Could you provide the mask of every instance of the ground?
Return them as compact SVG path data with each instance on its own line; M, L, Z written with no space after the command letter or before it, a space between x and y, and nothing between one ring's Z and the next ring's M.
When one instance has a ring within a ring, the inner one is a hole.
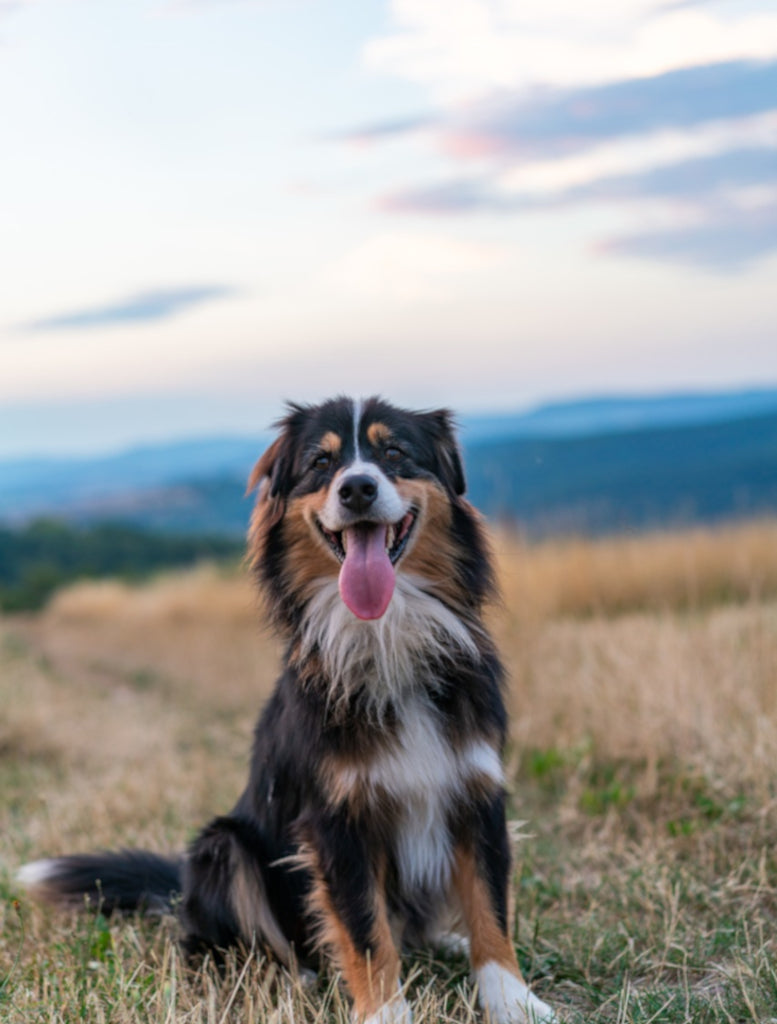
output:
M718 533L531 546L501 533L495 538L504 599L491 618L510 672L511 741L508 756L515 854L514 937L524 971L537 992L571 1023L777 1022L777 602L777 525L761 525ZM230 807L244 780L253 720L274 679L280 651L262 628L250 582L242 569L203 568L133 587L111 582L81 584L62 592L37 616L0 618L0 1019L15 1024L182 1022L347 1021L349 1011L335 975L306 986L254 953L219 976L207 966L194 975L179 960L173 920L114 919L49 911L32 904L14 881L14 870L27 860L61 852L138 845L162 851L181 850L204 820ZM417 1021L479 1021L465 960L426 958L405 963Z

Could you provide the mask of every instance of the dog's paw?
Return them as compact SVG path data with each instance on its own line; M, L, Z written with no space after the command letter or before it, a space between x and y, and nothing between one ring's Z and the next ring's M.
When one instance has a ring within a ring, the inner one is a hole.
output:
M361 1019L361 1024L412 1024L412 1011L410 1005L404 997L400 994L381 1006L375 1013Z
M494 962L488 962L476 972L480 1004L491 1024L561 1024L553 1009L536 997L522 981L508 970Z
M470 953L470 943L468 938L460 934L451 931L435 933L430 939L428 944L436 951L444 956L461 957L469 957Z

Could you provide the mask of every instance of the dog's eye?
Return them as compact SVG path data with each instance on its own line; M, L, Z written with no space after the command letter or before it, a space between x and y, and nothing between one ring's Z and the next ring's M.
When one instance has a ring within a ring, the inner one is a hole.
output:
M332 462L332 458L330 454L325 452L320 452L315 457L313 463L313 468L317 470L323 470L328 469Z
M388 446L384 451L385 458L390 462L398 462L402 457L403 453L397 446Z

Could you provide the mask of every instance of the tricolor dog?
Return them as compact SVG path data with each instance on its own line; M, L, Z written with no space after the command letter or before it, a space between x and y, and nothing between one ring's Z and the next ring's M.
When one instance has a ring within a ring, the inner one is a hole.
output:
M192 953L256 943L286 964L317 965L323 952L342 973L353 1001L355 1020L372 1024L412 1020L401 977L400 949L461 937L468 949L482 1007L493 1022L555 1021L552 1010L526 988L508 932L508 878L510 866L502 759L506 730L502 665L483 620L483 605L494 589L492 568L480 518L463 496L466 483L449 413L403 411L375 397L360 402L340 397L315 406L292 405L249 480L257 495L249 536L250 560L272 621L287 643L283 671L256 727L248 784L230 813L210 821L182 858L168 859L140 851L69 856L27 864L20 876L40 897L80 904L86 895L105 910L178 906L185 948Z

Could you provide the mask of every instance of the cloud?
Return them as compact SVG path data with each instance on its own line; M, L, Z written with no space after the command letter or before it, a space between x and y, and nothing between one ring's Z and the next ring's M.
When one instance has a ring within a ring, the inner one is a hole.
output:
M735 272L777 248L774 221L768 213L761 222L753 211L777 200L777 151L772 142L777 106L777 62L736 61L672 71L660 75L577 89L546 89L532 97L502 93L458 111L439 114L432 130L419 119L415 131L433 131L454 166L473 164L477 174L453 176L441 182L392 190L376 202L384 212L447 215L490 213L515 215L593 203L665 203L663 221L682 225L656 235L637 233L596 246L601 251L665 260L674 239L678 261ZM605 173L609 159L628 167L625 173ZM578 172L577 180L563 181L565 167ZM556 180L548 185L540 172L552 169Z
M777 118L777 16L767 0L592 0L583 7L573 0L392 0L393 29L366 47L367 67L424 84L430 92L427 109L416 115L361 126L342 137L364 144L405 138L432 143L449 167L445 177L384 191L375 203L383 212L445 216L488 214L521 216L555 209L617 203L637 218L637 230L596 246L599 251L668 260L673 240L677 243L676 259L689 264L733 272L777 248L771 208L777 199L777 154L773 142ZM651 235L639 229L646 223L665 226Z
M509 211L526 207L522 204L500 194L487 177L479 178L464 178L425 187L419 187L393 191L379 198L376 206L387 213L459 214L483 211Z
M763 188L777 191L777 147L753 147L726 151L667 164L634 173L605 176L582 184L550 192L506 191L489 177L463 178L423 188L402 190L383 196L378 206L387 211L446 214L492 211L504 213L553 208L594 200L611 202L651 199L666 199L696 203L701 196L736 190Z
M443 142L447 150L459 156L495 155L539 158L582 151L609 139L673 129L687 129L716 120L741 118L777 108L777 61L769 62L733 62L681 69L648 78L628 80L593 88L560 91L528 100L496 100L443 130Z
M438 122L436 116L431 115L417 115L387 120L340 132L329 134L325 140L335 142L341 141L359 144L377 142L403 136L429 128L433 130Z
M595 247L600 252L691 264L720 271L738 272L762 257L777 251L777 149L763 147L728 151L653 168L636 173L608 176L549 194L511 193L499 189L489 178L463 179L424 189L409 190L384 197L380 205L387 211L447 215L492 212L502 215L554 209L596 201L630 203L660 200L672 204L674 226L657 233L639 233L609 240Z
M675 70L647 78L629 79L594 87L538 90L533 94L501 92L466 108L444 112L363 126L341 137L356 141L375 140L421 131L435 134L446 154L455 159L487 158L537 160L579 153L614 139L669 130L688 130L717 121L739 119L777 109L777 62L734 61Z
M578 87L633 77L646 77L677 69L739 59L769 59L777 55L777 14L767 0L732 0L728 3L680 3L667 0L566 0L394 0L390 5L392 26L366 45L363 61L370 70L408 80L426 87L437 101L449 102L499 89L527 92L539 84L557 87Z
M80 330L159 321L167 319L194 307L213 301L233 296L236 292L231 288L218 285L210 285L154 290L138 293L110 304L73 311L33 321L25 325L24 330L36 333L78 329Z
M764 147L734 150L649 169L634 174L608 177L568 190L559 196L559 202L571 202L594 199L613 200L641 198L664 198L694 201L700 196L733 189L774 188L777 183L777 148Z
M724 272L743 270L759 258L777 252L777 202L770 202L746 211L740 209L710 208L702 222L654 232L637 233L607 240L598 247L602 253L648 258L655 261L684 264Z

